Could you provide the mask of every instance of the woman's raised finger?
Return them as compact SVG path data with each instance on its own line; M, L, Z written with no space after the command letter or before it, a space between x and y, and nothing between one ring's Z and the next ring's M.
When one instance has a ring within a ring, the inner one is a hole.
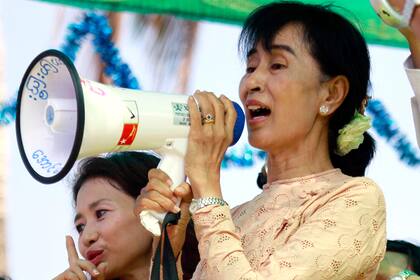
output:
M87 279L85 274L82 272L84 271L88 272L91 276L98 275L99 273L94 264L88 261L80 259L75 246L74 243L73 237L72 237L68 235L66 237L66 246L69 263L70 267L69 270L73 273L77 275L78 279Z
M66 238L66 248L68 256L68 262L70 266L74 263L76 263L79 259L79 258L75 245L73 238L71 236L67 235Z

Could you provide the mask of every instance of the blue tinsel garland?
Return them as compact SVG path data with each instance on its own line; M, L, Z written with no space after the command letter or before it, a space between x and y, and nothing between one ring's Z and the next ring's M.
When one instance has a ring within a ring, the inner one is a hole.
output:
M0 104L0 126L4 126L9 124L13 122L15 120L16 112L16 107L17 103L16 94L11 100Z
M89 12L85 14L81 22L70 24L68 28L69 33L66 38L66 42L62 47L62 51L73 60L74 60L82 42L88 33L94 36L93 43L96 50L105 64L104 72L111 78L116 86L134 89L139 89L140 86L137 80L133 75L128 65L122 62L119 52L111 40L112 30L105 16ZM389 142L399 155L400 160L413 167L420 165L420 158L415 150L406 137L400 130L383 105L379 100L371 100L367 108L367 112L372 115L373 123L373 127L378 134ZM248 145L241 151L234 149L229 149L225 156L222 165L225 168L231 166L247 167L255 165L255 159L264 159L265 153L262 151L254 149ZM0 125L7 125L14 121L16 112L16 96L9 101L0 105Z
M401 132L398 126L387 111L384 105L378 99L374 99L369 101L367 108L367 112L371 115L373 120L372 125L376 132L382 137L389 143L390 143L399 155L400 160L404 162L410 166L420 166L420 158L416 150L410 143L406 136Z
M114 85L121 87L135 89L139 89L140 86L137 80L133 75L129 66L122 61L118 50L115 46L111 39L112 35L112 29L106 16L90 12L85 14L83 20L79 23L70 24L68 27L69 34L67 35L65 44L61 48L63 52L73 60L74 60L82 42L88 33L94 36L93 43L97 52L105 64L104 73L112 78Z

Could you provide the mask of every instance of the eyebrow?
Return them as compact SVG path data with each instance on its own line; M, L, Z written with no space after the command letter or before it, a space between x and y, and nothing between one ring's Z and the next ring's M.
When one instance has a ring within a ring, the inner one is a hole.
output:
M91 210L98 206L100 203L108 201L108 202L112 201L109 199L100 199L96 201L91 203L92 204L89 204L88 208ZM79 213L78 212L75 216L74 221L74 223L83 216Z
M274 44L270 46L269 51L271 52L274 50L282 50L287 52L291 54L296 57L296 53L295 52L290 46L282 44ZM252 49L248 51L247 55L247 59L248 58L253 55L253 54L257 52L256 49L257 48L252 48Z
M256 49L254 48L253 48L249 50L246 57L247 57L247 59L255 53L256 53Z
M290 53L291 54L295 56L296 56L296 53L295 52L290 46L282 44L275 44L271 45L271 46L269 50L271 51L276 50L283 50Z

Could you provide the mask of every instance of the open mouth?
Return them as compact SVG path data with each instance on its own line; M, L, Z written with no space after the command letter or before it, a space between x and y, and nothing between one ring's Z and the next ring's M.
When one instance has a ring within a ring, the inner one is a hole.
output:
M251 105L247 107L250 113L251 118L254 119L252 118L262 117L266 117L270 115L271 114L271 110L267 107L260 106L256 105Z

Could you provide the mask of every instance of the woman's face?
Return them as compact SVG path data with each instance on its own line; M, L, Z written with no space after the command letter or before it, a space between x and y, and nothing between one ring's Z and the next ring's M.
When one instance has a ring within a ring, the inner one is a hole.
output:
M87 180L82 186L77 197L75 224L76 228L79 233L79 239L78 243L80 252L83 257L96 265L102 262L107 262L107 277L117 277L124 273L132 271L140 265L145 265L141 261L150 257L152 245L152 238L150 233L142 227L138 219L133 212L135 199L121 191L118 185L114 184L112 186L108 179L99 177Z
M246 72L241 81L239 90L241 100L246 110L249 139L251 145L269 152L276 152L301 145L312 131L316 121L321 101L319 92L326 89L321 81L322 77L318 64L310 54L307 46L303 40L301 29L296 25L289 24L279 31L272 42L272 48L268 51L260 44L248 54Z

